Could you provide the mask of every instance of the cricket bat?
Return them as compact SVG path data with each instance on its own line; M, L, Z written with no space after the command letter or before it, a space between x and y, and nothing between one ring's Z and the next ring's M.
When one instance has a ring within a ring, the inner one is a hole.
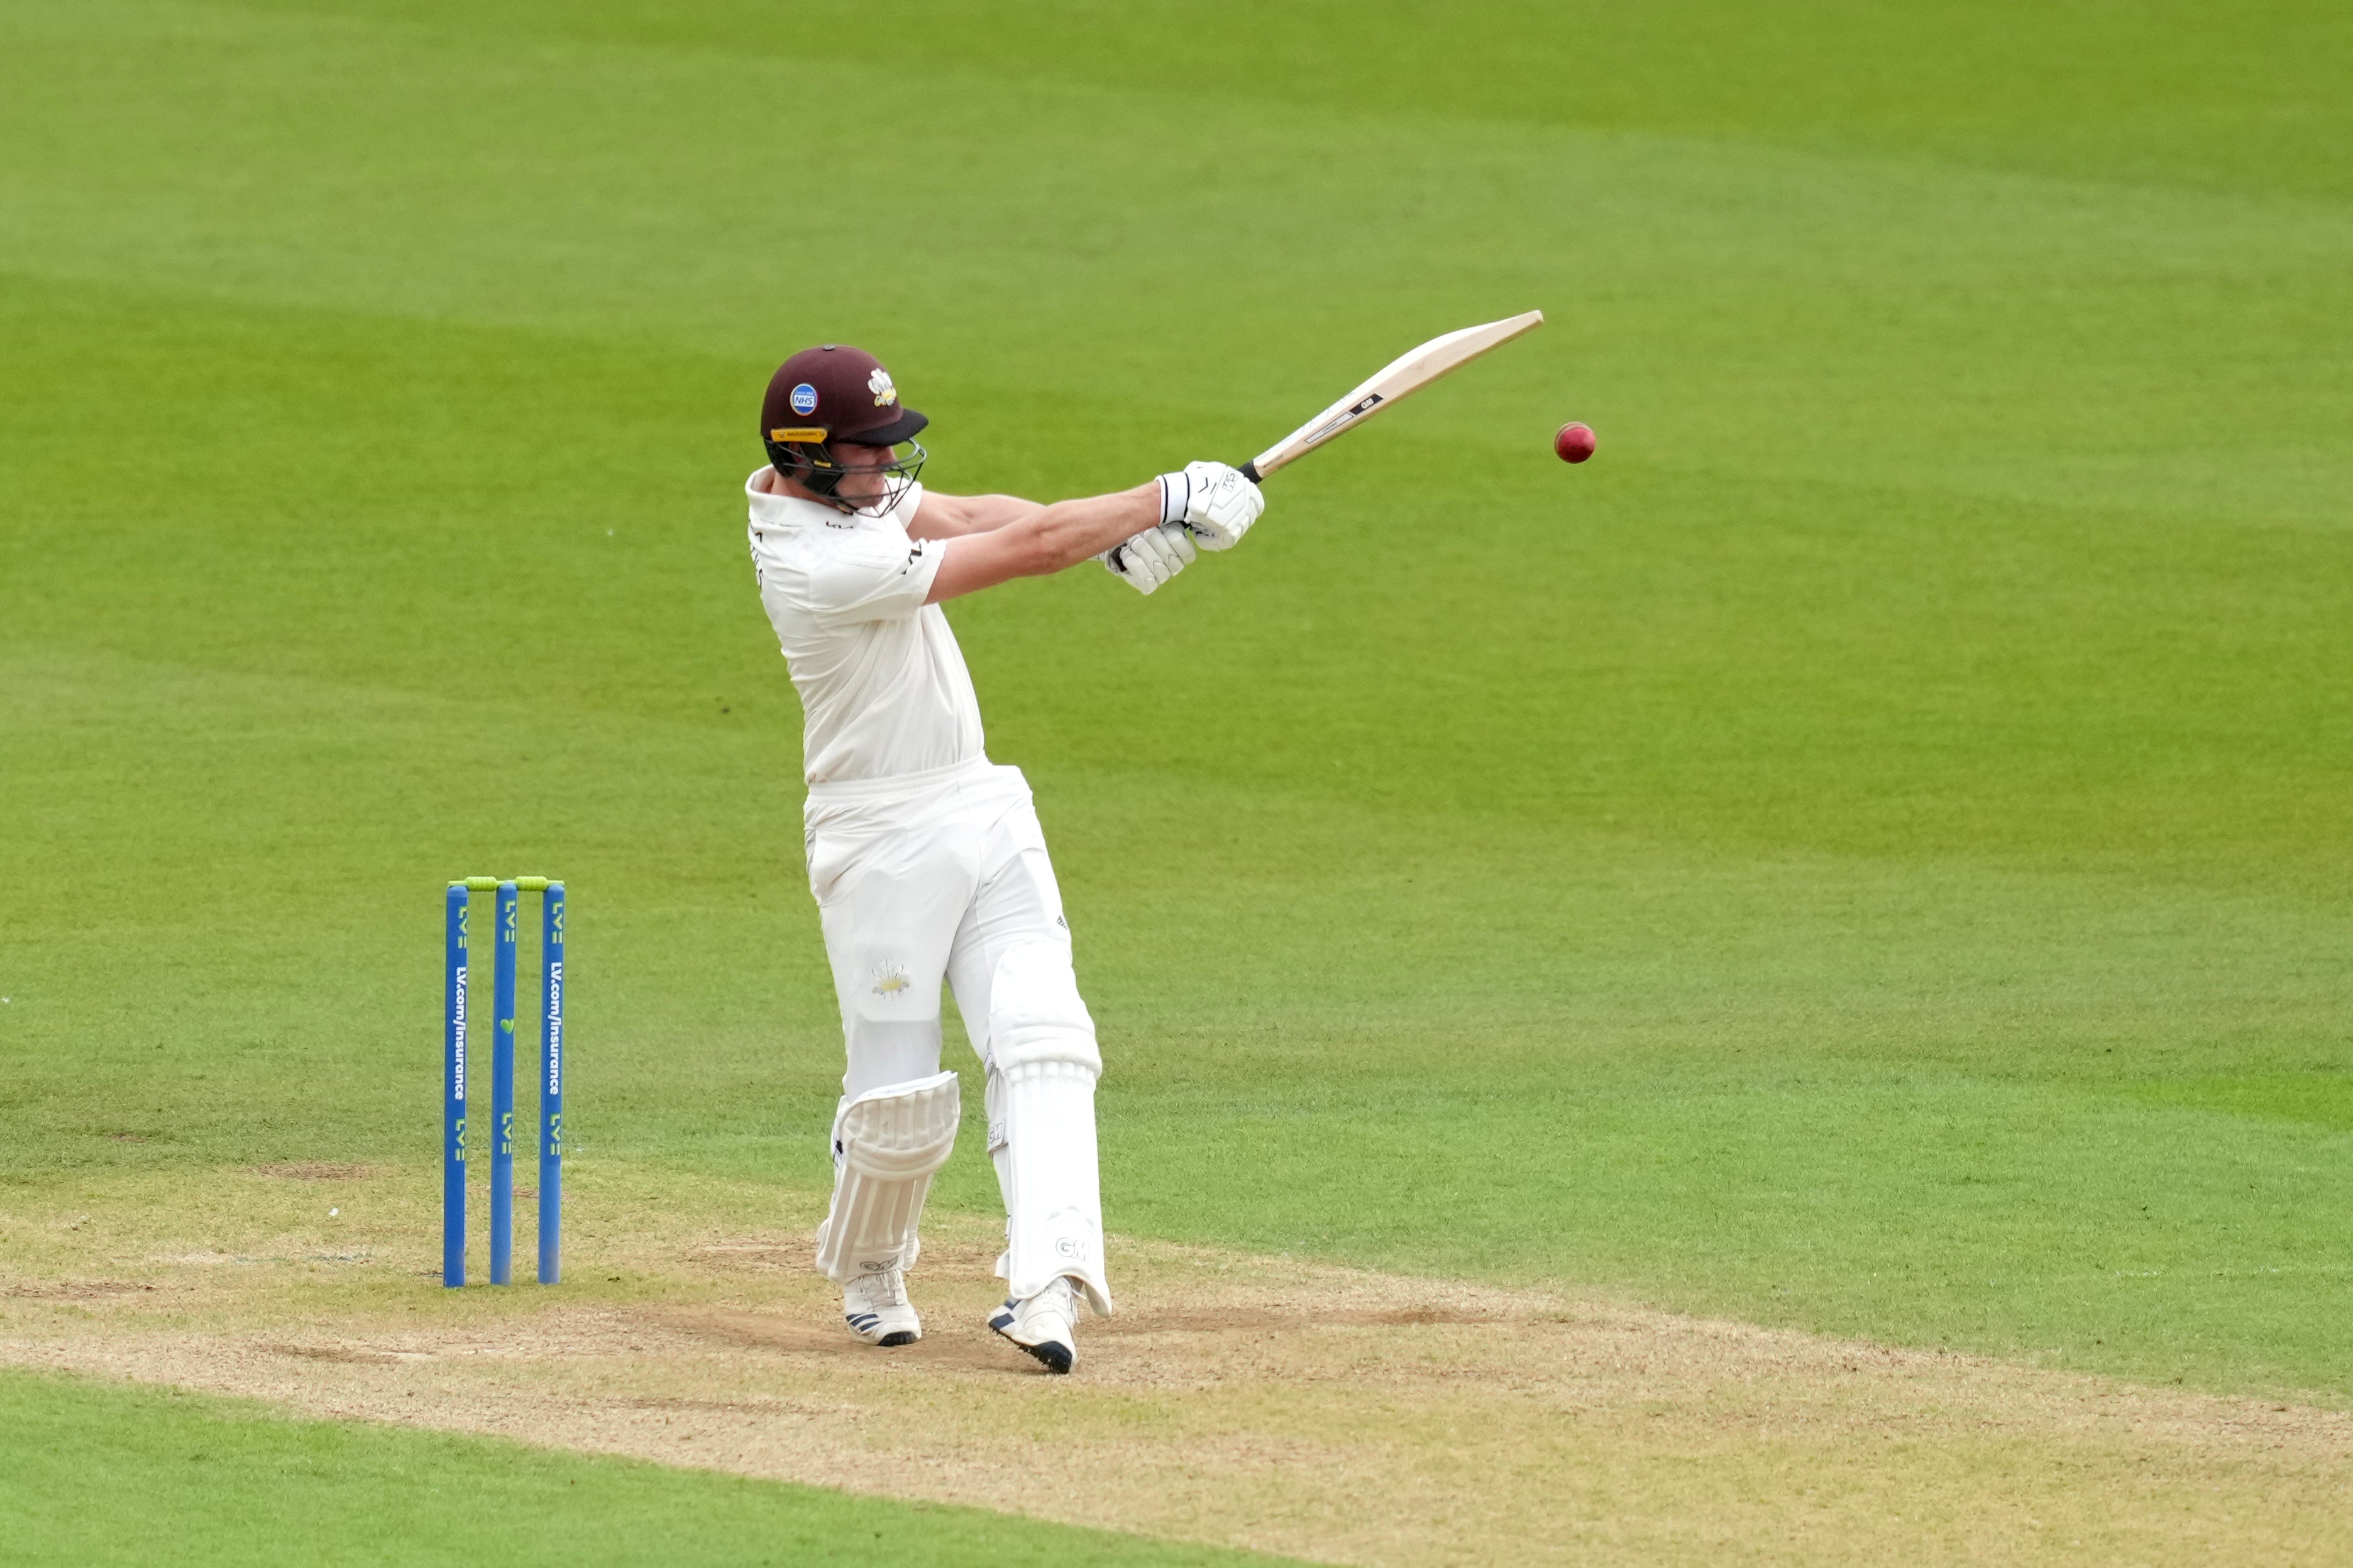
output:
M1537 310L1501 321L1459 330L1427 342L1398 358L1321 413L1241 467L1240 473L1255 482L1360 425L1407 396L1495 348L1542 325L1544 315Z

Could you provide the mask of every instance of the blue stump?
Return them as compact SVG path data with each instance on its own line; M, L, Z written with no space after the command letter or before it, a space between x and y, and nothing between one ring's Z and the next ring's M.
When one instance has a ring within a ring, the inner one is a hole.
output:
M538 1279L541 1284L556 1284L560 1276L564 1079L565 889L562 882L550 882L543 892L543 1023L540 1089Z
M467 1160L468 935L469 893L462 883L452 884L447 890L445 932L446 979L445 1031L444 1242L444 1283L450 1288L465 1284L467 1215Z
M517 1002L517 959L518 889L513 880L498 883L495 906L496 937L494 973L495 1036L493 1045L493 1140L491 1178L491 1210L490 1279L494 1286L511 1283L513 1218L513 1139L515 1110L515 1041Z

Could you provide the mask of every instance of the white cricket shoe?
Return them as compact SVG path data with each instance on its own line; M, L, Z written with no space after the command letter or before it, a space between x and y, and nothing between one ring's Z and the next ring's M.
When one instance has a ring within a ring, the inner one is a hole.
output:
M893 1348L913 1343L922 1338L921 1321L906 1293L903 1268L895 1268L861 1277L844 1286L844 1317L850 1330L867 1343Z
M1076 1361L1074 1326L1079 1311L1079 1294L1071 1279L1062 1276L1034 1296L1019 1300L1009 1299L988 1320L988 1327L1027 1352L1055 1373L1069 1373Z

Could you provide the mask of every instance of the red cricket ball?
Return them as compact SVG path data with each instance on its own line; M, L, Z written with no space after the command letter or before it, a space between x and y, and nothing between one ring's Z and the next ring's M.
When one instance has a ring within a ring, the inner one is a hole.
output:
M1553 444L1556 454L1565 462L1582 463L1593 455L1597 446L1597 438L1593 430L1584 423L1573 422L1561 427L1556 436Z

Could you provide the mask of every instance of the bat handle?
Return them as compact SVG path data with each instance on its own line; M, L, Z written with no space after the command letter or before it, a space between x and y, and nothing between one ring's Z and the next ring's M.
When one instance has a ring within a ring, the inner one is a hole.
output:
M1262 477L1257 468L1254 460L1241 465L1238 471L1254 484L1262 484Z

